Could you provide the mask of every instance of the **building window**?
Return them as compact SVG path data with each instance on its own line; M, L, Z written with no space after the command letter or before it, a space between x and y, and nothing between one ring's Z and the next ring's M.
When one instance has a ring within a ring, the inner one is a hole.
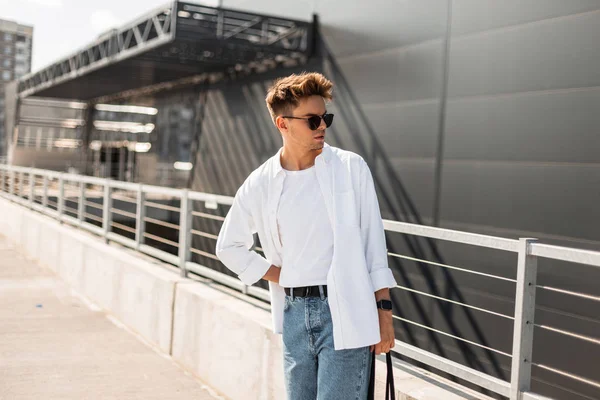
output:
M3 67L8 68L12 67L11 66L11 61L12 60L7 59L3 60Z
M4 36L4 40L7 41L11 41L12 39L12 34L8 33L5 33Z
M5 47L4 50L4 54L8 55L12 54L12 48L10 47Z
M17 55L18 53L20 55L25 54L25 50L22 48L17 48Z
M2 73L2 77L4 81L7 81L11 79L11 72L9 71L3 71Z

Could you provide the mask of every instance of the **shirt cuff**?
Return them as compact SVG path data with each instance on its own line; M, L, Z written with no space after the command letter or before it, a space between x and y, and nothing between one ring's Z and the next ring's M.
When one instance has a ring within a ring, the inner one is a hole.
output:
M255 259L243 272L239 274L239 279L245 284L249 286L254 284L264 277L264 276L271 266L271 263L261 256L257 254Z
M373 289L374 292L384 288L391 288L397 285L396 281L390 268L385 267L370 271L370 276Z

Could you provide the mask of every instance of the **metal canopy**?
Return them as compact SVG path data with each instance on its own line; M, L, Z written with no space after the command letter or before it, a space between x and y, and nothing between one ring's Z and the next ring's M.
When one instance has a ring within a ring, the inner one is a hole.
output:
M90 100L126 91L181 79L201 74L241 69L250 64L277 63L293 61L302 62L311 54L313 39L313 24L300 21L176 1L157 9L121 28L105 33L93 43L71 55L37 72L26 75L18 81L19 97L37 96L70 99Z

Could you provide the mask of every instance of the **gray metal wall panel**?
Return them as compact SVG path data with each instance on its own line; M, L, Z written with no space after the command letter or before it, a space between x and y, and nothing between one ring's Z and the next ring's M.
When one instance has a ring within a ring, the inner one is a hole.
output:
M531 93L480 98L469 98L450 100L447 107L447 118L445 135L446 143L444 155L446 159L496 160L519 161L589 163L600 163L600 144L598 140L600 129L600 88L592 88L571 91Z
M415 102L389 103L378 105L369 105L364 107L374 129L377 133L380 141L390 158L400 157L413 158L434 158L436 153L436 144L438 132L439 100L435 99Z
M600 191L600 165L578 166L543 165L527 163L501 162L500 163L462 161L460 162L446 162L444 166L442 193L442 219L448 221L456 221L553 234L600 241L600 230L597 223L600 219Z
M600 9L600 3L596 0L529 0L525 1L517 0L453 0L453 34L463 34L501 28L515 25L519 25L551 18L557 18Z
M600 34L600 11L556 19L552 19L513 27L509 29L478 33L466 36L453 37L451 43L449 82L448 97L483 95L579 87L600 86L600 46L597 45Z
M374 53L360 53L354 56L344 57L339 60L340 65L358 97L360 102L364 104L411 101L424 99L439 98L441 91L443 64L443 40L436 40L407 47L390 49Z

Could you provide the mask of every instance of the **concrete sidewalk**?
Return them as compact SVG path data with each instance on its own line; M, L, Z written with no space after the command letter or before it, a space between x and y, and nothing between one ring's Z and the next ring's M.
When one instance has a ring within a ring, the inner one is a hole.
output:
M91 308L50 271L42 268L24 258L6 239L0 236L0 400L21 400L40 399L49 400L116 399L172 400L187 399L202 400L219 398L200 382L175 364L171 359L156 352L133 335L112 322L105 313Z

